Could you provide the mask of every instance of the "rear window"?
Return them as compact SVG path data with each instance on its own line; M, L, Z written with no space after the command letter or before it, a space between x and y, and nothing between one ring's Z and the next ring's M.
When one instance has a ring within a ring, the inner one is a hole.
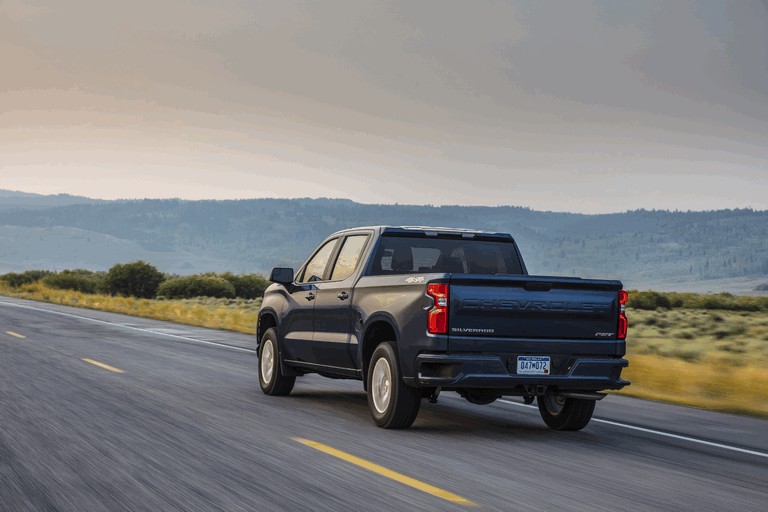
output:
M385 237L381 238L372 262L371 274L376 275L439 272L465 274L521 274L521 264L513 243L460 239L417 238L413 237Z

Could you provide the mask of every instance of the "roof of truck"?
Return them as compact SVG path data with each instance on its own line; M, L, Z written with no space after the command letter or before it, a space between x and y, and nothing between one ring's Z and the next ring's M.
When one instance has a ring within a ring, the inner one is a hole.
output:
M374 230L381 234L388 233L422 233L435 236L442 235L461 235L470 238L479 235L484 237L503 238L512 238L511 234L500 232L496 232L473 229L444 227L422 226L401 226L381 225L379 226L369 226L350 228L338 231L332 235L342 234L347 232L363 230Z

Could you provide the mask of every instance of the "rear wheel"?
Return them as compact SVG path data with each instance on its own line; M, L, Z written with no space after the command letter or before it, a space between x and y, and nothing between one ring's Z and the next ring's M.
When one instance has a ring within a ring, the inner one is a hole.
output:
M288 395L294 387L296 377L283 376L281 369L281 363L276 332L274 328L270 328L265 333L262 338L259 348L259 380L261 389L265 394L273 396L281 396Z
M406 386L402 379L393 344L385 341L376 348L371 358L367 378L367 389L369 409L375 422L380 428L397 429L407 428L412 425L419 411L421 403L421 393L419 389Z
M555 430L577 431L583 429L590 421L594 411L595 405L595 400L591 400L562 397L554 393L547 393L546 395L537 397L538 406L541 416L545 423L551 428Z

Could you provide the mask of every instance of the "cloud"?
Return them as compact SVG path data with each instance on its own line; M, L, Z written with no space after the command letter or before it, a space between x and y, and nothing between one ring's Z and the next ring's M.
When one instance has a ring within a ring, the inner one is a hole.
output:
M84 193L110 198L115 192L190 197L259 195L336 196L371 202L509 204L582 211L615 211L624 208L726 205L768 208L768 122L768 36L763 27L767 11L764 3L642 2L571 2L559 4L488 2L254 2L245 0L108 3L85 0L67 2L11 0L0 6L0 58L7 63L0 89L0 187L34 191ZM604 190L622 191L627 201L606 203ZM131 187L124 177L133 172L152 187ZM685 202L677 191L685 181Z

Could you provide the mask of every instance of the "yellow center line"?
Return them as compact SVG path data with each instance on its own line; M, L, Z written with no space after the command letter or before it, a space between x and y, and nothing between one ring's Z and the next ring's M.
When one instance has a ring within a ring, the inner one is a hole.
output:
M21 339L26 339L26 336L23 335L12 331L6 331L5 333L11 336Z
M317 442L301 438L293 438L293 440L304 445L315 449L360 467L421 491L448 501L472 507L478 507L479 505L460 496L423 482L347 453Z
M82 361L116 373L124 373L124 371L122 370L105 364L91 359L85 358L83 358Z

